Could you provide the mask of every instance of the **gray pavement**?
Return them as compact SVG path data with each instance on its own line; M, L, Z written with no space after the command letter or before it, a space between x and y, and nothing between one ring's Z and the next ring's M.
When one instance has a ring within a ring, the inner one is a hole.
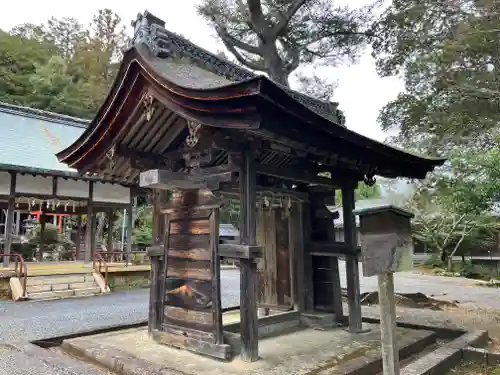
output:
M401 293L416 293L418 292L441 299L449 301L457 301L461 304L472 304L482 308L487 308L500 309L500 288L480 287L477 280L468 279L457 277L451 277L428 275L417 272L402 272L395 274L395 291ZM360 265L360 277L361 293L373 291L378 289L376 277L363 277ZM341 261L339 265L341 273L341 285L346 288L345 267L345 262Z
M39 302L22 302L14 303L10 301L0 301L0 341L33 340L47 338L115 325L137 323L146 320L149 296L149 290L144 289L131 291L116 292L106 295L93 297ZM223 307L239 305L239 270L223 270L221 275Z
M0 341L31 340L46 338L115 325L140 322L147 319L148 290L134 290L136 291L116 292L102 296L42 302L23 302L15 303L8 301L0 301ZM500 309L500 290L496 288L477 287L475 281L461 278L454 278L426 275L406 272L397 274L395 278L395 287L397 292L406 293L422 292L427 295L432 295L442 299L458 301L463 304L472 304L478 307ZM221 275L222 289L222 302L224 307L239 305L239 270L223 270ZM377 290L377 281L375 277L367 278L361 277L361 292ZM346 286L344 262L340 262L341 283Z

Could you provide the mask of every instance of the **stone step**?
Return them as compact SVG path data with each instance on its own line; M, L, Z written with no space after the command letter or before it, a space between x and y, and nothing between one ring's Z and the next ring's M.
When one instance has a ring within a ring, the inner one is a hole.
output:
M93 280L93 276L90 274L81 274L77 275L52 275L42 276L28 277L27 282L27 286L43 285L66 284L80 283Z
M71 283L50 284L32 285L27 285L27 292L30 293L46 292L58 290L77 289L81 289L98 286L97 285L92 277L92 280L83 282Z
M77 297L90 296L100 294L101 291L99 287L95 286L91 287L79 289L58 290L46 292L41 292L29 294L29 299L34 300L46 300L68 298L73 297Z
M89 296L94 295L101 294L101 291L100 287L96 286L92 286L94 287L90 287L79 289L74 289L74 296L77 297Z
M68 290L50 291L44 292L40 292L28 294L30 300L46 300L55 299L68 298L74 296L74 291L70 289L66 289Z

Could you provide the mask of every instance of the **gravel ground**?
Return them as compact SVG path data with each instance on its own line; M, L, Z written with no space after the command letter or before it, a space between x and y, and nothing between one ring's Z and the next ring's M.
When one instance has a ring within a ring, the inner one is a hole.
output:
M114 325L139 322L147 319L147 311L149 290L133 290L135 291L116 292L103 296L42 302L27 302L13 303L9 301L0 301L0 340L6 341L23 339L30 340L45 338ZM481 320L490 328L494 322L499 325L498 311L493 309L500 309L500 290L496 288L477 287L472 280L407 273L396 274L395 283L396 291L404 293L420 292L430 295L443 299L460 301L460 308L449 312L431 312L433 317L438 316L440 320L455 319L459 315L467 315L467 321L476 322L482 326ZM221 280L222 284L222 302L224 307L239 305L239 270L222 270ZM376 279L361 277L361 292L376 290ZM407 309L411 319L427 319L426 310ZM341 272L341 280L345 286L345 274ZM344 266L342 261L340 266L342 272Z
M0 341L33 340L58 336L81 331L96 329L108 326L141 322L146 320L149 296L149 290L144 289L135 291L116 292L101 296L40 302L22 302L16 303L5 301L0 301ZM224 307L239 305L239 270L223 270L221 275L222 291L222 303Z

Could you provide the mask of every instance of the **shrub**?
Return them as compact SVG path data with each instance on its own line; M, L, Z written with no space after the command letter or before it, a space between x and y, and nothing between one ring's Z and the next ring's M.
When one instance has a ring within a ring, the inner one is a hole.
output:
M432 256L424 261L424 262L422 266L426 268L444 268L444 264L441 260L438 254L432 254Z
M462 266L460 270L460 275L467 278L473 279L486 280L490 280L491 278L491 273L488 269L484 267L479 265L475 265L470 262L465 262Z

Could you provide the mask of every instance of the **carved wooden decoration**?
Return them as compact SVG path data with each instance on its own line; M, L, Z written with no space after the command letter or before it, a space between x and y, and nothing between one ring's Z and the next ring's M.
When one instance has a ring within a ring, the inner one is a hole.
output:
M220 287L220 267L218 251L219 235L219 210L220 204L208 190L175 191L169 208L163 210L167 218L165 242L166 261L164 266L166 270L163 318L159 331L153 332L153 336L159 342L218 358L228 360L230 356L229 346L223 344Z

